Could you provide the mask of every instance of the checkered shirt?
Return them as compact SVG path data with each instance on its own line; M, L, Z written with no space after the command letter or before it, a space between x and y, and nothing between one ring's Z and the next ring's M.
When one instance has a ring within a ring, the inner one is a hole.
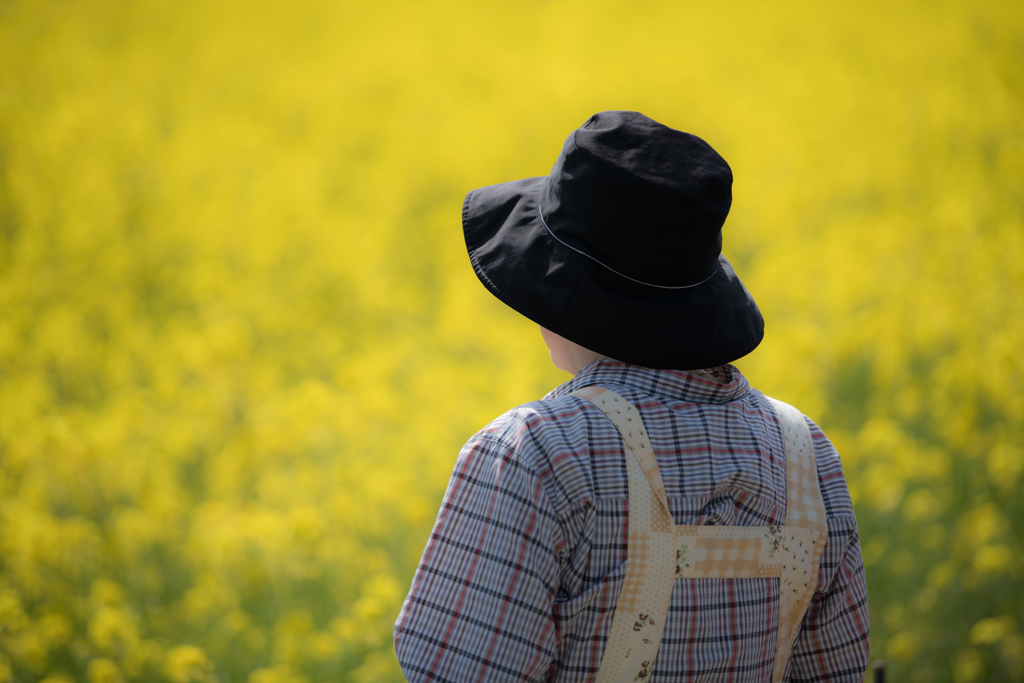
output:
M772 406L734 367L728 366L731 380L724 384L707 373L649 369L603 360L588 367L544 398L511 410L474 435L460 452L434 528L395 627L395 650L409 681L592 681L600 665L627 562L628 498L625 445L615 426L594 405L569 393L592 384L613 390L638 408L657 457L675 523L688 525L765 526L785 524L786 458L780 423ZM677 578L660 648L648 683L687 681L770 681L778 624L778 578L696 579ZM868 620L866 586L855 518L838 454L821 430L808 419L829 530L814 597L803 621L785 678L792 681L863 681L868 658Z

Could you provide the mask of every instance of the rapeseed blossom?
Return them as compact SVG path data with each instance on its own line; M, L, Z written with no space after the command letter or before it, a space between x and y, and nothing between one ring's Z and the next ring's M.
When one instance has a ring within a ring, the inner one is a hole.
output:
M1024 506L1024 361L1024 228L1021 207L1024 14L1011 2L730 3L728 7L664 2L324 2L259 3L86 0L62 3L14 1L0 8L0 681L321 683L400 681L390 632L461 443L504 409L538 397L566 378L550 366L536 328L492 299L473 277L461 241L459 213L465 191L484 184L546 173L564 136L599 109L630 108L707 139L733 167L735 201L725 232L725 251L762 307L768 326L764 344L737 364L757 388L796 405L822 425L842 454L858 516L869 583L873 657L888 659L892 680L969 682L1024 679Z

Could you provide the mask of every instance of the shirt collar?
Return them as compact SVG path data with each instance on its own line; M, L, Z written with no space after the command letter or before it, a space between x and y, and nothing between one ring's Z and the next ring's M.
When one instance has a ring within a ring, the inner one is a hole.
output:
M731 373L731 381L727 383L718 382L710 376L696 371L653 369L611 360L600 360L582 369L574 378L550 392L545 398L556 398L567 395L576 390L587 386L598 385L614 390L615 386L631 388L642 393L665 399L673 399L696 403L721 404L737 400L749 392L749 384L736 367L731 365L726 366Z

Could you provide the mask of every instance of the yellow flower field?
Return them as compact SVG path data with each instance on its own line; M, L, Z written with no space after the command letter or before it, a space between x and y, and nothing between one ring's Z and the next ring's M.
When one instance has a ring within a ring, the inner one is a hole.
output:
M797 405L824 427L842 453L858 516L869 581L873 659L886 659L891 681L1024 681L1024 13L1017 2L627 2L623 0L405 1L9 0L0 4L0 681L274 683L401 681L390 632L461 443L490 419L568 379L549 364L537 328L493 299L473 276L462 242L459 210L467 189L549 171L565 136L599 109L634 109L706 139L732 164L736 183L724 249L766 314L767 340L739 366L757 388Z

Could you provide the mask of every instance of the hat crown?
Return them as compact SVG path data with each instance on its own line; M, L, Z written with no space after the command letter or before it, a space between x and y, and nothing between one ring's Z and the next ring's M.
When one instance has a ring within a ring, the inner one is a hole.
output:
M594 115L572 134L574 145L595 168L611 175L619 181L662 199L687 204L708 204L731 199L732 172L725 160L707 143L697 136L670 128L638 112L626 111L610 111Z
M596 114L568 137L540 199L540 210L549 231L555 238L612 271L649 286L675 288L688 287L706 280L715 272L721 249L721 229L731 205L732 172L725 160L701 138L669 128L637 112L613 111Z

